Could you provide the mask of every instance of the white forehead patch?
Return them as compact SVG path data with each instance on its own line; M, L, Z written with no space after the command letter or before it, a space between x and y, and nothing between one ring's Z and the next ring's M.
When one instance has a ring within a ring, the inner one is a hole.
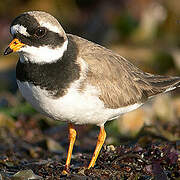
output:
M27 33L27 28L24 27L24 26L17 24L13 26L12 26L10 30L12 35L16 34L18 32L23 35L26 36L30 36L28 32Z

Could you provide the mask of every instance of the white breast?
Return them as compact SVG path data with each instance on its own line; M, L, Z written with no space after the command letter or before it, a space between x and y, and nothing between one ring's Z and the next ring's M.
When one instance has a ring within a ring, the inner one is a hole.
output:
M56 99L51 97L46 90L44 90L39 87L33 85L33 84L26 82L21 82L17 80L18 85L21 92L23 96L35 109L51 118L58 120L67 121L71 122L75 124L95 124L100 126L104 124L107 120L111 120L116 118L122 114L133 110L139 107L142 104L136 104L121 108L115 109L109 109L104 107L104 103L98 97L98 92L96 88L91 86L87 86L85 92L79 92L77 88L75 83L70 87L66 95L62 97Z

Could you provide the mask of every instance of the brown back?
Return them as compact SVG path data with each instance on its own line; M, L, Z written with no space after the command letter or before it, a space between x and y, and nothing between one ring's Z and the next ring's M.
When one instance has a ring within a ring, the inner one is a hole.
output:
M78 57L79 55L88 65L88 70L87 79L88 83L98 88L101 92L99 97L104 103L106 107L111 108L119 108L125 106L131 105L136 103L140 103L146 101L150 97L165 91L167 89L175 86L176 87L180 86L180 77L169 77L153 75L148 73L143 72L128 61L119 55L101 46L91 42L79 37L72 35L68 35L69 41L76 41L79 51Z

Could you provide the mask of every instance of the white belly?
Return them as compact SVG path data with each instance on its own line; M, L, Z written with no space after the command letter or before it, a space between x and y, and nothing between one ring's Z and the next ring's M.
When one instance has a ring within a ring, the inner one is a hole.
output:
M95 124L99 126L103 125L106 121L114 119L118 117L122 114L133 110L142 105L140 104L136 104L116 109L109 109L104 107L104 103L98 97L98 92L95 88L91 86L87 87L85 92L80 92L74 87L69 88L69 89L65 96L58 98L53 98L49 95L47 91L33 85L27 82L22 83L17 80L18 86L23 96L35 109L51 118L58 120L67 121L71 122L75 124Z

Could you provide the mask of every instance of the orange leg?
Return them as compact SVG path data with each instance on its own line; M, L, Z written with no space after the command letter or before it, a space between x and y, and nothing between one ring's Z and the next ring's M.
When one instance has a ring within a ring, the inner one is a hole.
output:
M69 169L70 165L71 157L73 149L74 143L76 139L76 131L73 125L71 124L70 123L68 127L69 131L69 142L70 140L69 146L68 153L66 161L65 167L62 173L63 175L64 173L64 175L69 173Z
M92 167L94 167L96 160L102 147L102 146L104 143L106 137L106 133L104 129L104 126L100 127L100 130L96 146L95 150L90 163L88 167L88 169Z

